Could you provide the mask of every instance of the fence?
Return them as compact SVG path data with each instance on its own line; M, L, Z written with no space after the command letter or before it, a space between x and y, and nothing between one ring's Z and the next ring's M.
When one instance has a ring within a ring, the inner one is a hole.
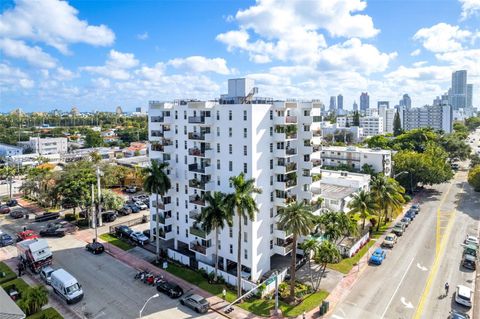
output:
M358 239L353 245L349 246L340 245L339 248L342 255L348 258L352 257L353 256L368 242L370 237L370 233L366 232L363 236Z
M169 248L167 251L168 255L168 257L174 260L179 262L184 265L189 266L190 266L190 257L187 256L182 254L179 252Z

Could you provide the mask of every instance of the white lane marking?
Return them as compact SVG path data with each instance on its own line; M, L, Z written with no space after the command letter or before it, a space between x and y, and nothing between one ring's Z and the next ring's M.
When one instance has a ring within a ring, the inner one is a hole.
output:
M395 290L386 307L380 318L384 318L385 315L389 307L402 283L412 264L414 260L413 256L412 259L409 264L409 265L403 275Z
M417 263L417 267L421 270L423 271L427 271L428 269L428 268L423 266L419 263Z
M401 297L401 301L404 306L408 309L412 309L413 307L412 303L411 302L407 302L405 298L406 297Z
M330 318L335 319L343 319L345 318L337 315L332 315L332 317Z

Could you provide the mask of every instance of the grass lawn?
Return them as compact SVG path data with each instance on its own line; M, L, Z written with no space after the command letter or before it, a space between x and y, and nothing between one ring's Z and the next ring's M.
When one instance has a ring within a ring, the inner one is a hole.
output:
M392 224L392 222L389 222L385 225L381 225L378 232L377 230L376 232L376 227L375 227L373 232L372 233L372 238L376 239L378 238L390 228Z
M357 254L350 258L346 258L336 264L329 264L326 266L330 269L338 271L344 274L348 274L349 272L353 267L365 254L368 250L375 242L374 240L370 240Z
M17 277L16 273L9 268L5 263L1 262L0 263L0 285L7 282L12 280L16 278ZM2 275L5 274L5 276Z
M20 293L20 297L22 297L22 296L26 290L30 287L24 280L20 278L15 278L17 279L14 279L1 285L5 290L6 291L7 291L14 286L15 286L16 290ZM21 298L16 302L18 303Z
M179 266L170 262L166 270L167 271L172 274L183 279L216 296L222 298L222 291L225 285L219 284L209 284L207 280L198 272L196 272L188 268ZM328 296L328 292L324 291L320 291L310 295L300 304L296 306L291 306L281 301L279 302L279 306L284 316L293 317L301 315L304 311L308 311L320 305L322 301ZM248 311L260 316L270 316L270 310L274 310L274 298L270 299L253 299L236 305ZM231 302L236 299L236 292L229 289L227 289L226 301Z
M59 314L57 310L51 307L49 307L30 316L26 317L26 319L63 319L64 317Z
M111 244L120 248L121 249L126 251L134 247L128 243L118 238L107 233L108 234L103 234L99 236L101 239Z

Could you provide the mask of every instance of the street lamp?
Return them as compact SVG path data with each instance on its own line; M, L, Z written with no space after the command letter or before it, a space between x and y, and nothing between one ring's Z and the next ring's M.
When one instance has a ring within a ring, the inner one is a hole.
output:
M159 297L159 294L158 293L154 295L147 299L147 300L141 309L140 308L139 314L139 318L142 318L142 313L148 302L152 299Z

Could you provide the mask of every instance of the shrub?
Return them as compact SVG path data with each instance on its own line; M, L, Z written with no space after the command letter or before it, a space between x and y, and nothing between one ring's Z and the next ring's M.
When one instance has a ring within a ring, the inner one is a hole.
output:
M64 215L64 219L67 221L75 221L79 219L78 215L72 213L68 213Z
M10 281L16 278L17 277L16 273L9 268L5 263L1 262L0 263L0 284L2 284Z

